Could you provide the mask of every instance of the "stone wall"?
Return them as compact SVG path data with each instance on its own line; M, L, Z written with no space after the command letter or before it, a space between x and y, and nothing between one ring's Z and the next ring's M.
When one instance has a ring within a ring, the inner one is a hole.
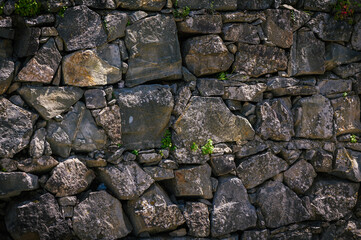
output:
M361 77L361 8L356 8L352 24L334 18L332 10L336 0L178 0L173 2L164 0L81 0L41 1L43 9L37 16L24 18L13 13L16 0L0 0L3 11L0 24L0 239L139 239L191 239L198 238L247 239L361 239L361 200L358 195L361 178L361 143L357 143L361 133L360 111Z

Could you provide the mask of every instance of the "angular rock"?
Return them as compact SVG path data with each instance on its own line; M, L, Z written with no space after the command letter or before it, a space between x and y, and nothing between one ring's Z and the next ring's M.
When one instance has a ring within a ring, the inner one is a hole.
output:
M182 8L187 7L188 7L193 10L204 9L208 9L220 11L225 11L236 10L237 8L237 0L220 0L216 1L210 0L201 0L197 1L187 0L178 0L178 7Z
M257 113L258 119L256 131L260 134L262 138L266 140L270 139L278 141L289 141L295 133L294 132L293 118L292 113L290 109L291 104L283 99L279 98L279 99L268 100L263 102L257 106Z
M5 39L0 39L0 58L8 58L12 57L13 53L13 44L11 40Z
M183 45L182 53L184 62L186 66L192 73L198 77L200 76L212 74L224 71L227 71L230 67L234 59L233 55L230 53L220 37L216 35L205 35L207 36L202 36L190 38L185 41Z
M66 111L82 97L83 92L80 88L72 87L45 87L29 86L25 86L17 90L24 100L31 106L36 109L39 113L44 119L48 120Z
M225 41L239 42L243 43L252 44L258 44L260 43L260 39L258 35L257 27L247 23L235 23L231 24L226 24L222 29L222 36Z
M313 166L315 171L318 172L331 172L332 170L333 159L333 155L323 150L318 150L314 155L310 161L310 162Z
M242 22L251 23L259 19L265 20L265 14L262 12L255 12L237 11L239 12L234 12L226 13L222 14L222 19L223 23L236 22Z
M55 16L52 14L42 14L37 16L26 18L25 21L25 25L29 27L38 27L46 25L50 25L54 23L55 21Z
M257 217L255 207L251 205L249 201L246 189L243 185L241 180L235 177L228 178L221 178L216 192L213 201L213 209L211 219L211 231L212 237L216 237L228 234L235 231L244 230L248 228L256 226ZM238 191L234 191L235 188Z
M147 173L156 181L160 181L168 179L170 179L174 178L174 173L172 169L169 169L161 167L144 167L143 170Z
M155 165L159 163L159 162L162 158L161 154L155 153L143 153L138 155L138 162L143 164L150 165Z
M288 58L287 60L286 52L282 49L276 47L272 47L263 45L256 45L238 44L238 48L239 52L237 52L232 68L235 71L245 71L247 75L254 77L258 77L267 73L272 73L276 72L280 70L286 70Z
M98 168L98 173L99 177L118 199L125 200L135 199L141 195L146 190L151 186L154 181L148 174L141 169L137 163L133 162L127 162L125 163L120 163L117 165L108 166L103 168Z
M293 43L293 35L291 25L291 12L288 10L283 10L277 9L273 10L269 9L265 11L266 15L266 21L262 23L263 30L268 41L272 42L274 44L279 47L284 48L290 48Z
M293 32L297 31L299 29L305 25L305 23L306 23L310 20L312 15L301 10L293 9L291 11L291 27Z
M179 33L184 34L217 34L221 32L222 26L222 19L221 15L194 15L180 22L177 22L177 29Z
M280 158L274 155L270 151L266 151L268 152L264 153L250 157L249 159L242 161L239 165L236 170L237 171L237 175L242 181L245 187L245 188L249 189L257 186L267 180L275 176L288 168L287 162Z
M237 0L238 5L238 9L245 10L262 10L266 9L271 8L271 7L274 2L274 0L259 0L249 1Z
M19 24L19 25L16 29L15 33L14 46L14 54L18 57L20 58L30 56L35 54L38 49L39 45L39 38L41 33L41 29L36 27L29 28L23 25L24 24Z
M95 119L97 124L103 128L109 137L113 144L118 144L122 143L121 128L122 127L121 122L121 118L119 106L115 105L108 107L107 107L95 113L94 112L93 110L93 115Z
M361 72L361 63L353 63L346 65L342 65L337 67L332 70L333 72L342 78L347 78L356 75L356 74Z
M315 139L327 139L333 136L333 118L334 112L331 105L330 101L326 98L320 95L316 95L309 97L303 98L299 100L293 110L294 114L295 127L295 131L296 137L308 138Z
M105 97L105 93L103 90L99 89L89 89L84 92L85 101L86 103L86 107L89 109L94 109L103 108L107 105Z
M245 144L240 146L237 146L237 145L233 147L233 152L237 153L236 154L236 158L242 158L250 156L256 154L265 150L268 148L267 144L264 143L259 141L250 141Z
M356 151L348 150L345 148L338 148L336 152L336 156L333 162L333 167L332 174L338 176L338 177L347 179L351 181L357 182L361 182L361 153Z
M331 70L336 67L343 64L347 64L360 61L361 59L361 53L353 50L349 48L343 46L339 44L333 43L331 43L326 46L326 50L325 61L326 70Z
M202 96L206 97L213 96L222 96L224 93L224 83L221 81L216 79L208 78L201 78L197 80L197 88L201 95Z
M4 94L6 92L10 85L13 79L14 75L15 65L14 67L14 62L6 59L0 58L0 95Z
M209 97L209 98L193 96L182 115L178 118L173 127L178 138L182 141L185 146L190 146L194 141L199 145L204 145L208 139L212 139L214 143L225 142L229 142L241 140L252 140L254 136L254 131L248 120L239 116L233 115L226 106L221 98L215 97ZM232 128L232 132L228 130Z
M270 181L263 186L258 189L257 194L256 203L259 207L262 214L264 218L266 226L270 228L275 228L297 222L308 220L310 217L310 215L306 208L304 207L300 198L291 190L280 182Z
M94 179L95 175L93 171L86 168L86 166L76 158L72 158L58 164L53 170L50 177L47 181L44 188L55 195L57 197L61 197L78 194L88 188L90 184Z
M42 1L42 6L43 4L44 9L46 9L50 12L57 12L64 8L65 7L70 7L72 4L73 3L69 0L45 0L47 1ZM76 0L78 1L80 0Z
M91 10L84 5L69 8L65 10L63 18L59 18L59 24L57 28L60 36L64 41L66 51L71 51L88 48L92 48L101 45L107 41L107 36L102 24L101 17L95 12Z
M16 170L17 170L17 162L15 160L8 158L3 158L1 159L0 160L0 167L1 171L8 172L12 172Z
M352 35L351 42L353 49L357 51L361 51L361 21L359 18L359 20L354 26L353 33Z
M192 151L189 145L189 148L179 148L175 149L172 153L173 158L177 161L178 164L205 164L210 158L208 154L204 156L199 148L197 151Z
M285 184L295 192L298 194L302 194L306 192L311 186L313 182L314 179L317 175L311 164L304 160L300 160L292 166L286 171L284 173L284 180Z
M357 239L361 237L360 230L361 230L361 226L360 221L359 221L351 219L349 220L342 221L342 220L336 222L332 224L327 228L323 234L322 240L331 239Z
M114 0L79 0L75 0L76 3L80 5L85 5L91 8L104 9L114 9L117 7Z
M7 157L12 158L15 154L19 152L27 146L30 140L31 136L33 132L33 126L38 116L28 111L13 104L8 100L0 96L0 158Z
M332 94L342 93L346 92L350 92L352 89L352 81L350 80L325 80L318 83L319 93L325 96Z
M39 158L31 158L19 161L18 162L17 166L19 170L23 171L28 173L41 174L51 171L54 167L58 165L58 161L53 158L54 157L48 156L43 156Z
M115 11L107 14L104 18L104 22L105 24L108 37L108 42L114 41L115 39L124 37L125 35L125 29L128 22L128 16L126 13L122 13Z
M310 202L310 206L308 208L309 212L316 215L316 218L328 221L333 221L342 218L348 214L351 213L356 204L358 195L359 183L353 183L348 181L338 180L332 180L318 179L313 185L307 194L309 198Z
M134 234L138 235L143 232L155 233L172 230L183 224L185 220L179 208L174 204L171 201L164 190L158 185L154 184L141 196L133 200L128 201L126 207L126 211L133 225L134 229Z
M115 91L120 109L122 125L122 139L125 147L129 149L143 149L156 148L161 146L161 140L164 136L164 132L168 125L173 107L174 103L172 94L168 86L156 85L145 85L137 87L120 89ZM150 112L149 109L153 109Z
M240 86L234 87L225 87L224 95L222 97L223 99L227 99L241 101L259 102L263 100L263 92L266 91L267 87L264 83L259 83L251 85L249 84L242 84L241 82Z
M229 173L236 169L235 160L234 155L230 155L226 154L228 155L212 156L211 157L210 164L212 168L212 171L215 176L219 176L228 174Z
M208 164L204 164L204 165L188 167L184 167L174 171L175 178L167 181L167 185L172 193L177 197L199 197L207 199L211 199L213 197L212 192L212 186L210 176L211 178L211 169Z
M74 207L74 215L72 219L72 224L75 234L81 239L116 239L124 237L130 233L132 229L132 227L127 217L123 211L121 202L109 194L105 191L101 191L97 192L91 192L87 198Z
M166 0L116 0L118 6L119 6L126 9L133 10L155 11L159 11L163 8L166 3Z
M259 230L261 231L253 230L245 231L243 232L241 240L267 240L269 236L269 232L266 228L265 230Z
M315 37L313 31L305 31L301 29L293 35L293 43L290 54L290 59L288 65L288 75L293 76L305 75L322 74L325 72L325 62L324 58L325 54L325 43Z
M305 10L319 11L330 12L335 4L337 3L337 0L305 0L304 5Z
M188 103L189 99L190 99L192 94L190 88L186 86L183 87L182 87L177 91L177 95L175 97L175 102L172 114L177 116L181 115L185 108Z
M39 128L41 129L36 130L30 142L29 149L29 154L30 156L35 158L39 158L43 155L45 148L45 143L46 129L44 128Z
M0 186L0 199L4 199L19 195L20 195L21 192L26 191L31 191L39 188L38 179L36 175L19 172L0 172L0 180L2 184Z
M343 134L350 133L361 133L360 110L359 112L360 106L360 100L358 96L348 96L335 99L331 100L331 102L334 112L335 126L336 136Z
M68 225L61 213L58 205L54 196L49 193L47 193L33 199L18 203L14 203L9 207L9 211L5 217L7 230L11 235L14 240L33 239L43 239L66 240L72 239L72 235Z
M129 61L128 59L129 68L126 74L126 86L130 87L141 84L148 81L163 79L171 80L176 79L180 79L182 74L181 69L182 63L176 25L173 18L165 15L155 15L157 16L148 17L137 22L127 27L125 41L129 54ZM157 29L153 27L157 25Z
M186 220L186 223L189 229L188 235L195 237L207 237L210 233L210 224L208 207L206 204L199 202L187 202L185 208L184 212L184 216Z

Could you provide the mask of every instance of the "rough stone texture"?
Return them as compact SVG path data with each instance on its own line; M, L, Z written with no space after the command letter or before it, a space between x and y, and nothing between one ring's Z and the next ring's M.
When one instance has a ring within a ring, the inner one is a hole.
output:
M242 22L251 23L259 19L261 19L265 20L265 14L262 12L252 12L241 11L237 12L233 12L223 13L222 16L223 23L236 22Z
M15 33L14 46L14 53L18 58L34 55L38 49L39 45L39 38L41 33L41 29L36 27L29 28L22 24L20 24L16 29Z
M14 62L0 57L0 95L5 93L9 87L13 79L14 75L14 70L15 70L14 66Z
M242 181L245 187L248 189L255 187L262 183L268 179L273 177L280 173L288 168L287 162L280 158L274 155L269 151L268 152L253 156L246 160L241 162L237 168L237 175Z
M84 95L87 109L94 109L103 108L107 106L107 101L106 103L105 95L106 95L104 91L100 89L92 89L84 91Z
M141 84L148 81L162 79L166 79L168 80L181 78L181 69L182 63L176 25L172 17L161 15L156 15L139 21L127 27L126 32L125 43L129 52L129 61L128 59L129 68L126 74L126 85L130 87Z
M308 209L310 213L315 214L316 218L324 220L329 221L337 220L345 216L350 213L355 206L357 201L358 191L359 187L359 183L354 183L346 181L338 180L332 180L318 179L313 185L307 194L310 201L310 205Z
M222 29L222 35L224 40L227 41L239 42L243 43L252 44L258 44L260 43L260 39L258 35L257 27L247 23L235 23L233 24L225 24Z
M357 73L361 72L361 63L353 63L346 65L342 65L337 67L332 70L333 72L342 78L347 78L357 74Z
M70 230L68 225L64 218L63 218L58 205L54 196L49 193L47 193L33 199L18 203L13 203L9 208L7 215L5 216L7 229L14 240L33 239L42 239L46 240L50 239L59 240L68 240L72 239Z
M172 169L169 169L161 167L144 167L143 170L148 174L156 181L160 181L168 179L170 179L174 178L174 173Z
M278 141L289 141L294 135L294 126L292 113L290 109L291 104L287 100L283 99L275 99L271 100L267 100L263 102L257 106L257 115L258 119L257 126L256 130L261 136L264 140L270 139Z
M337 2L337 0L305 0L304 4L304 8L307 10L318 11L322 11L329 12L332 10L333 4L334 6Z
M193 151L189 148L191 147L186 146L186 148L179 148L175 149L172 153L172 155L179 165L180 164L203 164L207 162L210 158L208 154L204 156L199 148L197 151Z
M224 83L220 80L209 78L199 78L201 79L197 79L197 88L201 95L202 96L206 97L213 96L222 96L224 93Z
M117 4L117 6L119 6L126 9L133 10L155 11L160 11L166 3L166 0L116 0Z
M199 237L207 237L210 233L210 226L209 213L207 205L203 203L199 202L187 202L185 207L184 214L189 231L188 233L190 236Z
M45 148L45 143L46 129L44 128L39 128L41 129L36 130L30 142L29 149L29 154L30 156L35 158L39 158L43 155Z
M291 25L291 12L288 10L278 10L280 9L273 10L269 9L265 11L266 17L266 21L262 23L263 30L268 41L272 42L274 44L279 47L284 48L290 48L293 43L293 35Z
M78 194L88 188L91 183L95 177L95 175L93 171L86 168L86 166L76 158L72 158L58 164L53 170L50 177L47 181L45 185L45 189L52 193L57 197L61 197Z
M351 49L335 43L331 43L326 46L325 62L326 70L331 70L336 67L343 64L347 64L359 61L361 60L361 53L353 50Z
M137 159L139 163L147 165L155 165L159 163L159 162L162 158L161 154L155 153L142 153L138 155L138 159Z
M290 56L290 60L288 64L288 74L291 76L307 75L318 74L323 74L325 71L325 62L324 58L325 54L325 43L315 37L313 31L303 31L302 29L293 35L293 44L291 48Z
M360 106L360 100L358 96L348 96L335 99L331 100L331 102L334 112L335 126L336 134L337 136L342 134L351 133L361 133L360 110L359 112Z
M310 215L307 210L303 205L301 199L291 190L280 182L273 181L269 181L263 186L258 189L257 192L256 204L258 205L263 216L267 227L274 228L286 225L292 223L304 221L309 219Z
M359 18L359 20L354 26L353 32L351 40L351 42L353 49L357 51L361 51L361 21Z
M154 181L148 174L141 169L137 163L133 162L127 162L125 163L120 163L117 165L113 165L102 168L98 168L98 173L99 177L118 199L125 200L134 199L140 196L146 190L151 186Z
M221 155L219 156L211 156L210 166L211 164L213 174L217 176L225 175L235 170L236 168L234 155Z
M107 107L94 113L94 111L93 110L93 115L96 121L96 123L104 129L112 142L112 143L117 144L118 144L122 143L121 126L122 128L121 119L121 118L119 106L115 105L109 107Z
M257 219L256 211L249 201L246 189L243 185L241 180L235 177L230 177L228 178L222 178L219 183L218 187L213 200L213 209L211 219L211 233L213 237L216 237L228 234L232 232L240 230L244 230L251 227L255 227ZM238 191L234 191L235 188Z
M266 9L271 7L274 1L275 0L259 0L249 1L237 0L237 3L238 9L245 10L261 10Z
M300 160L292 166L286 171L284 173L284 180L285 184L295 192L298 194L302 194L306 192L312 184L314 179L317 175L311 164L304 160Z
M351 181L357 182L361 182L361 153L356 151L348 150L345 148L338 148L336 152L336 156L333 162L333 167L332 174L338 176L338 177L347 179Z
M130 219L133 224L134 230L134 234L138 235L143 232L155 233L172 230L183 224L185 220L179 208L174 204L171 201L164 190L163 190L159 185L155 184L146 191L143 195L138 198L131 200L127 202L126 211Z
M38 179L36 175L19 172L0 172L0 180L2 184L1 183L0 190L0 199L4 199L19 195L20 195L21 192L26 191L30 191L39 188Z
M201 0L197 1L187 0L178 0L178 6L181 8L188 7L193 10L202 9L211 9L211 8L218 11L223 11L236 10L237 8L237 0L220 0L216 1L210 0Z
M177 95L175 97L175 102L172 114L177 116L181 115L185 108L188 103L189 99L190 99L192 94L190 88L186 86L183 87L182 87L177 91Z
M321 94L325 96L333 94L348 92L351 92L352 90L352 81L350 80L336 80L338 81L332 80L325 80L320 82L319 82L318 86L320 93Z
M168 124L174 103L173 97L169 87L158 85L145 85L127 89L120 89L116 91L117 98L120 109L122 126L122 139L126 148L133 149L144 149L157 147L161 147L161 139L163 138L165 129L168 127Z
M12 158L14 154L18 153L28 145L33 131L33 126L38 116L30 112L13 104L8 100L0 96L0 158L7 157Z
M254 131L248 120L239 116L233 115L226 106L221 98L213 97L206 98L194 96L190 101L182 115L178 118L174 125L174 129L177 136L183 143L186 146L190 146L194 141L199 145L204 145L208 139L212 139L214 143L235 141L242 140L252 140L254 136ZM227 130L232 129L232 132Z
M91 192L88 197L77 205L74 209L74 215L72 219L72 223L75 234L81 239L115 239L124 237L130 233L132 229L132 227L124 213L120 201L113 197L105 191Z
M321 150L316 151L316 153L315 153L310 161L310 162L313 166L315 171L318 172L331 172L332 170L333 159L333 155L325 151L320 149Z
M87 48L92 48L101 45L107 41L107 36L105 31L103 27L101 19L99 15L84 5L69 8L65 10L63 18L59 18L59 24L57 30L64 41L66 51L72 51Z
M213 197L212 192L212 186L210 176L211 178L211 168L208 164L204 164L204 165L188 167L183 167L179 169L174 171L175 178L168 181L167 186L174 195L178 197L188 197L186 196L195 197L199 197L207 199L211 199Z
M126 13L122 13L115 11L111 12L104 17L104 22L105 24L108 37L108 42L110 42L118 38L121 38L125 36L125 31L128 20L128 16Z
M32 82L49 83L51 82L60 63L62 57L59 52L56 46L53 38L50 38L40 49L30 61L26 65L19 73L17 76L17 80L21 82Z
M230 67L234 59L233 55L230 53L220 37L216 35L207 35L205 36L194 37L188 39L184 42L182 50L183 60L186 66L192 73L198 77L200 76L212 74L224 71L227 71Z
M287 67L287 58L286 54L284 50L276 47L272 47L263 45L249 45L240 43L238 46L238 52L236 54L235 60L232 67L232 70L237 71L245 71L247 75L254 77L258 77L267 73L272 73L276 72L280 70L285 70Z
M239 84L239 86L235 87L225 87L224 95L222 97L223 99L227 99L241 101L259 102L262 101L263 97L263 93L267 88L266 84L262 83L252 84Z
M36 109L39 113L44 119L48 120L66 111L82 97L83 93L81 89L74 87L45 87L29 86L25 86L17 90L24 100L31 106Z
M48 156L43 156L39 158L31 158L19 161L18 160L17 166L19 170L29 173L39 174L48 172L56 166L58 165L58 161L53 158L54 157Z
M268 148L267 144L263 143L265 142L257 141L250 141L244 145L238 146L237 145L233 147L233 152L235 152L237 158L242 158L250 156L256 154L265 150Z
M295 133L297 137L316 139L327 139L333 136L333 117L334 113L330 101L326 98L320 95L313 95L315 96L303 98L298 101L294 109L295 129Z
M194 16L187 18L183 21L177 23L177 28L179 33L186 34L217 34L221 32L222 26L222 19L221 15L194 15Z

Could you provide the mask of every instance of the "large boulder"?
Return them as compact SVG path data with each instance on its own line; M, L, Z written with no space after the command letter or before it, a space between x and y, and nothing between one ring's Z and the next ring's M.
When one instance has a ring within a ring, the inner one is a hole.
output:
M32 239L57 240L68 240L72 239L71 231L66 221L63 217L61 213L55 197L49 193L45 193L45 194L23 202L13 203L9 206L7 215L5 217L5 221L8 232L9 232L14 240Z
M66 9L64 13L64 17L59 19L59 24L57 30L60 36L64 41L66 51L71 51L88 48L92 48L101 45L107 41L107 36L102 23L101 17L95 12L90 9L84 5L80 5Z
M229 52L226 46L220 37L216 35L208 35L204 36L200 36L187 39L184 43L182 51L184 63L189 70L198 77L203 75L207 75L225 71L229 69L234 59L233 55Z
M72 224L75 234L81 239L91 239L95 240L100 239L116 239L124 237L130 233L132 229L132 227L127 217L123 212L122 205L120 201L104 191L100 191L98 192L92 192L74 208L74 215L72 219Z
M15 196L20 195L21 192L26 191L30 191L39 188L38 179L36 175L19 172L0 172L0 180L2 184L0 186L0 199L3 199Z
M204 145L208 139L212 139L214 143L225 142L229 142L241 140L252 140L254 136L254 131L248 120L242 117L232 114L221 98L215 97L203 97L193 96L182 115L177 120L174 125L176 136L186 147L190 146L194 141L199 145Z
M4 59L0 57L0 95L5 93L10 85L14 77L14 70L15 70L14 66L14 62L10 60Z
M73 195L77 194L83 191L89 187L90 183L94 180L95 176L94 171L90 170L80 161L76 158L71 158L57 165L53 170L50 177L47 181L44 187L47 190L52 193L57 197L61 197Z
M74 104L83 96L83 92L80 88L74 87L51 87L29 86L25 86L17 90L21 96L31 107L35 108L44 119L48 120L64 112L68 111L70 107Z
M0 96L0 158L8 157L11 158L17 153L26 147L29 143L31 136L33 132L33 126L37 118L37 115L32 113L13 104L8 100Z
M148 81L162 79L172 80L175 79L180 79L182 75L181 70L182 62L177 34L177 28L174 20L171 16L159 15L149 17L138 21L127 27L126 32L125 43L129 53L129 61L128 59L129 68L126 74L126 85L130 87L141 84ZM157 25L157 29L153 27Z
M339 135L349 133L361 133L360 110L360 98L356 95L354 96L349 96L338 98L331 100L331 103L334 111L335 127L336 135Z
M242 182L239 178L233 177L227 178L222 178L219 183L218 187L213 200L213 209L211 219L211 233L213 237L217 237L231 233L236 231L243 230L256 226L257 218L255 207L251 205L249 201L247 191Z
M173 107L174 103L173 97L170 89L168 86L156 85L145 85L137 87L120 89L115 91L118 102L120 108L122 132L122 139L125 147L129 149L144 149L157 147L161 147L161 140L168 125Z

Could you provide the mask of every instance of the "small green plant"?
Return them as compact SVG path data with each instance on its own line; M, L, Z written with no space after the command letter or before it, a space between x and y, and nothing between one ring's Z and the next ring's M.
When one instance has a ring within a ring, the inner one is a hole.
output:
M119 148L123 147L122 146L122 144L118 143L117 146Z
M64 6L59 10L58 15L63 18L64 16L65 11L67 8L67 6Z
M161 141L162 145L161 148L165 149L168 148L172 151L173 151L177 148L173 145L171 138L171 133L168 128L165 132L164 136Z
M211 14L214 14L215 13L214 0L212 0L210 3L210 9L209 9Z
M173 14L175 18L180 18L180 17L184 18L188 16L189 16L190 10L190 9L187 5L186 7L182 7L184 8L179 10L180 9L176 8L173 10Z
M345 91L343 94L343 97L347 97L348 95L347 91L346 93Z
M129 20L128 19L126 26L130 26L131 25L131 21Z
M218 74L218 79L221 80L228 80L227 73L226 72L222 72Z
M135 149L131 152L131 153L137 156L139 155L139 151Z
M0 171L2 172L6 172L8 171L4 168L1 168Z
M1 5L0 3L0 16L3 15L3 11L5 3L4 1Z
M342 20L346 21L350 24L353 24L353 17L355 10L355 8L360 7L361 7L361 3L359 1L353 0L338 0L336 4L333 6L334 18L337 20Z
M208 139L206 144L201 148L202 152L203 155L212 154L214 150L213 141L210 139Z
M303 12L310 16L311 14L312 16L312 12L308 10L304 10Z
M293 10L291 10L291 19L294 24L296 21L295 11Z
M186 17L189 16L190 10L191 9L187 6L183 8L182 15L184 19Z
M350 142L353 143L357 143L357 140L356 135L352 134L350 137Z
M39 13L41 5L37 0L19 0L19 1L15 3L15 14L25 17L29 17L37 15Z
M199 147L194 141L191 146L191 150L195 152L199 149Z
M163 158L164 156L163 150L160 150L159 153Z

